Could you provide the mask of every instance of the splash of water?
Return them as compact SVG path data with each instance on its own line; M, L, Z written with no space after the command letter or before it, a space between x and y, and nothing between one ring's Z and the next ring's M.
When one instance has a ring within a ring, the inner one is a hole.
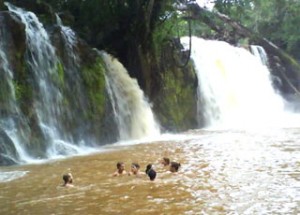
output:
M0 171L0 183L4 182L8 182L14 180L25 176L28 172L29 171L12 171L6 172Z
M150 106L146 100L144 96L143 92L139 87L136 79L132 79L128 74L126 69L124 67L119 61L108 54L102 52L102 56L106 64L107 70L106 78L106 82L110 98L112 102L114 114L118 125L119 133L121 140L125 140L138 139L146 137L153 137L159 135L159 130L158 125L155 121L153 113Z
M285 102L272 86L270 75L267 67L262 64L261 60L245 49L232 46L226 42L206 40L199 38L193 37L192 40L193 45L192 56L197 72L199 83L198 95L199 105L198 109L203 112L207 126L236 127L284 126L294 124L291 120L293 116L286 113L285 108ZM187 44L189 38L182 38L183 44Z

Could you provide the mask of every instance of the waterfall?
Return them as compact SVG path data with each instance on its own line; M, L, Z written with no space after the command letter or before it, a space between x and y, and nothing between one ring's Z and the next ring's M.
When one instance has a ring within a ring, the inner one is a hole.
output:
M32 80L34 91L34 108L37 114L39 126L44 136L44 138L47 142L47 151L46 153L47 157L54 157L60 155L65 155L77 153L81 150L72 143L72 138L64 129L61 119L64 113L67 113L63 105L63 96L57 84L60 79L58 72L58 68L59 60L56 55L55 50L51 42L48 34L34 13L23 10L8 3L6 4L10 11L16 14L25 25L26 41L27 48L26 53L26 61L30 70L32 73Z
M267 66L269 65L268 63L268 59L267 54L264 49L263 47L255 45L251 45L250 48L252 54L260 59L262 64Z
M285 119L284 100L273 89L268 68L263 64L260 59L255 56L245 49L232 46L226 42L206 40L200 38L192 37L192 58L197 72L199 84L198 90L199 112L202 112L207 126L242 127L253 127L278 125L282 124L284 117ZM183 45L188 44L188 38L182 38Z
M125 140L138 139L159 134L159 130L151 109L136 81L136 80L130 78L125 68L115 59L114 59L109 55L103 52L102 56L107 66L106 86L112 105L113 111L118 127L120 140ZM70 67L65 69L72 72L66 80L71 80L72 86L76 85L75 89L72 89L72 92L76 92L77 89L78 98L84 98L81 92L83 93L82 84L78 75L74 71L78 70L78 63L80 60L75 49L76 39L75 32L70 28L64 25L57 14L57 22L61 29L66 51L66 55L68 55L68 61L66 64ZM85 107L84 101L81 101L81 106Z
M100 58L104 59L106 66L106 89L103 88L103 95L108 92L112 104L115 121L106 127L106 120L110 120L109 116L105 117L102 125L101 118L90 118L97 101L93 101L96 97L90 98L90 93L87 89L86 77L89 75L89 71L82 62L80 49L81 43L72 29L64 25L57 15L57 25L52 29L55 40L51 41L50 36L35 14L17 7L9 3L5 3L11 13L18 17L25 27L26 45L24 64L26 69L24 79L13 78L20 73L12 64L14 53L9 48L10 43L14 44L13 38L5 25L0 25L0 135L0 164L26 163L39 162L44 159L49 159L78 154L85 154L95 150L92 146L102 145L97 138L102 138L101 134L95 134L99 128L104 127L105 135L118 124L119 140L130 140L159 135L159 129L151 109L135 79L130 78L126 70L118 61L107 54L101 54ZM109 102L102 98L104 102L100 108L104 113L110 106ZM19 93L29 93L29 98L25 97ZM99 67L99 76L104 72ZM21 87L27 88L25 92ZM95 57L95 53L90 53ZM112 137L113 141L117 139Z
M28 142L27 136L30 130L26 121L20 111L16 100L16 96L15 89L13 81L13 73L11 69L10 61L6 55L7 51L7 47L6 45L9 41L6 40L7 36L6 29L2 26L0 26L0 89L0 132L2 134L0 138L0 159L3 160L3 158L14 163L27 162L32 160L28 154L27 155L25 147L20 142ZM22 127L21 131L18 127Z
M85 93L85 89L83 87L82 79L79 72L80 68L80 63L81 59L78 55L78 51L76 47L78 41L75 33L70 27L66 26L63 25L62 21L58 15L56 15L57 23L61 29L61 33L64 45L65 45L64 51L64 55L66 59L64 71L65 71L65 79L69 84L68 83L69 88L66 90L75 97L72 98L76 99L77 107L79 111L83 112L85 107L86 107L87 103L85 99L86 97L84 93ZM75 115L70 118L75 118Z
M144 96L143 91L139 87L137 81L129 76L127 71L124 67L119 61L108 54L102 52L102 56L106 64L107 69L106 80L109 95L112 102L113 109L116 121L118 125L120 140L126 140L137 139L145 137L152 137L157 136L160 132L157 124L155 121L154 116L150 107Z
M81 59L79 55L78 44L78 38L76 34L69 26L65 26L59 16L56 13L56 19L60 30L61 36L63 43L63 54L62 65L64 72L64 93L66 98L67 96L69 101L72 105L72 110L64 110L65 120L70 124L76 124L77 129L81 134L84 129L80 127L82 127L86 124L82 116L88 108L88 104L86 90L85 90L82 78L80 74L81 72L80 63L81 65ZM87 138L84 134L80 135L82 140Z

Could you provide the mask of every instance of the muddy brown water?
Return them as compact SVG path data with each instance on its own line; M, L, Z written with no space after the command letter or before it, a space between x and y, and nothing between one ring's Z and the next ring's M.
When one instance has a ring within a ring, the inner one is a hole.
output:
M0 168L0 174L6 173L21 172L26 175L10 181L0 182L0 214L125 214L300 214L300 129L292 129L272 129L261 131L209 131L197 130L188 132L172 139L127 146L111 146L105 151L83 156L77 156L65 159L49 161L45 163ZM131 162L138 162L143 172L147 163L153 163L158 173L156 179L153 183L144 175L139 178L132 176L112 177L117 161L124 161L129 172ZM175 174L167 172L159 163L160 159L166 156L172 160L180 162L182 166L179 172ZM67 172L71 172L74 177L74 188L62 188L62 175Z

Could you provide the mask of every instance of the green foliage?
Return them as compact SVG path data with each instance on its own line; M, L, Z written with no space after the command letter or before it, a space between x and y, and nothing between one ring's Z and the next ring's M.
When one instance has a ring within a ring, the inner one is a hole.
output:
M14 82L15 96L17 101L22 103L26 103L28 101L32 99L32 90L30 86L25 84L17 81Z
M192 29L193 35L204 38L213 38L215 35L216 34L215 31L214 31L206 25L202 23L198 22L194 22L193 24L193 28Z
M56 68L57 68L58 80L59 82L63 87L64 83L64 68L62 63L60 62L58 62Z
M297 26L300 22L300 16L298 15L300 11L300 1L296 0L278 0L274 1L258 0L216 0L216 7L219 11L228 15L232 18L238 21L245 26L256 31L256 32L270 40L278 46L296 57L300 58L298 48L300 44L300 28Z
M171 7L170 10L165 11L164 16L163 14L160 18L161 22L157 23L155 30L153 32L153 39L156 52L156 56L159 56L162 50L161 50L170 40L174 38L178 38L178 39L184 36L188 36L189 34L189 25L188 23L189 21L185 19L188 14L183 13L178 11L175 11L173 7ZM197 30L199 31L200 25L195 25L193 21L190 22L192 22L192 26L191 30L193 34L195 31L194 27L197 26ZM202 27L204 26L203 24Z
M230 15L230 17L234 17L236 20L240 20L244 19L249 16L248 15L246 11L251 10L253 5L253 0L216 0L215 3L215 7L222 13Z
M169 32L170 23L173 21L173 16L169 17L165 17L174 12L173 4L178 1L174 0L155 1L147 0L112 0L108 1L90 0L70 0L66 1L54 0L47 1L58 11L69 11L74 17L74 22L72 27L77 31L79 35L95 47L99 49L104 49L116 56L121 57L120 54L124 53L126 49L131 49L131 45L141 46L144 50L153 47L153 41L152 34L158 26L161 30L163 25L166 29L162 31ZM167 23L163 21L168 19Z
M24 93L23 86L17 82L14 82L14 87L16 100L20 100L22 97L23 91Z
M169 13L169 12L164 16L168 16L169 17L165 19L163 16L161 23L158 24L156 29L153 34L153 38L156 52L157 53L156 56L159 56L159 53L161 53L161 49L168 40L173 37L179 34L178 23L178 17L176 13Z

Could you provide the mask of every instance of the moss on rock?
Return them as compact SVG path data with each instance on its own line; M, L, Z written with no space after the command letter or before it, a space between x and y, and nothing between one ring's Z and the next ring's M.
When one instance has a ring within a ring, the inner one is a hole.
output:
M195 73L194 68L190 62L186 67L182 68L177 66L179 62L173 62L178 58L174 58L172 51L174 51L172 45L167 41L165 45L162 49L163 54L160 59L160 69L161 67L160 76L160 85L155 87L158 87L157 94L154 98L154 104L155 112L159 119L161 124L165 129L173 131L183 131L189 129L198 127L197 120L197 77Z
M98 57L95 62L94 64L89 65L85 65L82 69L82 76L86 91L89 98L91 110L87 111L88 115L87 114L88 119L98 119L102 117L104 113L105 107L105 79L104 75L105 69L104 64L101 58L99 57Z

